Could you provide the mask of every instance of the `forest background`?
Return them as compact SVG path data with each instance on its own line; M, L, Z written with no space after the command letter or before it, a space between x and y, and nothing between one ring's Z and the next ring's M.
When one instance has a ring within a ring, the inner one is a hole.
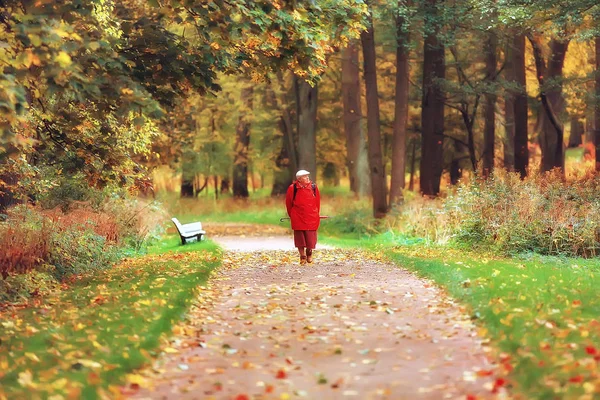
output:
M474 318L498 348L504 376L496 380L529 398L570 394L592 397L600 391L596 362L599 358L596 285L600 268L595 257L600 249L599 151L600 141L600 7L595 0L403 0L395 1L329 0L190 1L170 0L2 0L0 8L0 317L0 397L24 393L105 394L108 386L156 356L159 343L190 306L188 301L223 256L210 242L179 247L178 238L164 234L170 219L276 224L285 213L282 196L299 168L308 169L323 193L323 213L332 216L321 227L322 238L346 246L387 245L381 253L446 287L452 295L470 306ZM97 359L81 361L77 345ZM119 323L120 314L137 316L130 324ZM59 343L50 349L41 343Z
M141 249L166 218L192 206L175 198L196 199L198 218L232 209L257 206L242 200L270 196L276 200L258 206L279 212L278 204L298 168L308 169L323 191L346 199L330 225L332 233L361 235L389 231L442 243L459 241L514 252L524 251L595 256L599 243L600 208L596 199L600 113L598 105L600 44L595 21L599 8L594 2L456 1L396 1L245 2L73 1L63 3L7 1L2 3L2 137L0 159L0 210L4 217L0 262L3 278L48 266L60 278L86 268L87 261L76 261L86 253L111 258L105 247ZM161 198L169 211L147 199ZM65 262L65 254L81 254ZM219 210L217 203L231 202Z

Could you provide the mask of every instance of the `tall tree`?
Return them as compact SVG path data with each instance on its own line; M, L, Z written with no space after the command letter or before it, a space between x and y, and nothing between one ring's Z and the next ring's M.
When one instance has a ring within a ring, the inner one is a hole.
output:
M484 138L483 161L483 175L486 179L492 172L494 167L495 149L495 126L496 122L495 113L496 101L497 97L493 90L485 95L484 120ZM486 79L490 81L494 81L496 77L497 65L497 58L496 54L497 48L497 38L495 32L489 32L487 35L485 49Z
M444 95L438 80L445 78L445 47L439 36L440 32L440 25L438 8L443 5L443 0L427 0L425 4L425 18L428 23L424 45L422 111L421 115L422 127L422 153L420 167L420 184L422 194L430 196L438 196L440 189L440 181L443 168L444 105Z
M317 85L313 86L300 77L295 76L297 116L298 154L298 168L308 170L311 174L314 181L317 176L316 157L316 145L318 90Z
M540 145L542 152L541 171L548 171L554 168L559 168L564 171L564 128L559 116L564 112L565 102L562 93L562 83L564 62L569 43L569 39L552 39L550 43L550 58L547 64L543 54L541 38L533 34L528 34L528 38L532 46L536 69L537 78L540 85L540 95L543 113L540 136Z
M510 171L514 171L515 156L514 147L515 125L515 92L511 87L504 92L504 123L503 154L503 165L506 170ZM513 41L511 35L506 42L504 48L505 61L504 66L504 76L506 81L514 85L516 79L515 74Z
M236 129L236 139L234 152L233 185L233 196L237 198L246 198L249 196L248 189L248 172L250 136L250 123L253 105L253 86L246 84L241 91L241 101L242 105Z
M361 33L361 39L363 52L364 72L364 78L366 90L367 116L367 129L368 145L369 165L373 205L373 213L376 218L381 218L385 216L388 210L387 203L386 183L382 152L382 143L380 127L379 102L377 83L376 58L373 20L371 15L369 15L368 29Z
M396 60L395 108L395 116L393 130L391 179L389 204L392 206L403 201L403 190L405 185L406 151L407 130L408 122L409 86L409 36L407 32L406 19L400 12L403 0L399 0L398 15L396 19L396 33L397 37Z
M596 68L595 75L595 97L594 120L594 134L595 156L595 168L596 172L600 172L600 37L595 37L595 64Z
M352 41L342 51L342 94L344 113L343 121L346 138L347 165L350 183L350 188L354 193L359 194L360 188L359 154L360 154L363 135L361 125L361 120L362 116L361 107L360 72L358 54L358 50L356 42Z
M513 45L513 62L515 83L519 86L514 98L514 170L519 173L522 178L527 177L529 162L528 133L528 109L526 85L525 43L525 36L521 34L517 34L514 38Z

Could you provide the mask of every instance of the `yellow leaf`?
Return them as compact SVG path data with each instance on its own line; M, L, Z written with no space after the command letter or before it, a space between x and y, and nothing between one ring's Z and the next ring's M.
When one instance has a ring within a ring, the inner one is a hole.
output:
M170 347L166 347L168 348L165 348L164 352L167 353L178 353L178 350Z
M41 361L39 359L34 353L26 352L24 356L33 361L37 362Z
M142 387L146 387L146 378L140 375L136 374L128 374L126 378L127 382L131 383L132 384L137 384Z
M28 36L33 46L38 47L42 44L41 38L38 35L34 34L29 34Z
M72 64L72 60L70 56L70 55L63 51L60 51L58 55L54 57L54 61L58 63L62 68L65 68Z
M52 383L52 388L59 390L64 388L68 382L69 381L65 378L61 378Z
M95 361L91 360L83 359L79 359L78 362L84 366L90 368L101 368L102 366L101 364Z

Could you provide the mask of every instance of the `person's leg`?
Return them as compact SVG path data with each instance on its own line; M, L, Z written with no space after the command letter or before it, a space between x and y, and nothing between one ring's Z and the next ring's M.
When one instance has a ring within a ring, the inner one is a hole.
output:
M304 247L298 247L298 249L300 257L300 264L303 264L307 262L307 254Z
M307 257L307 261L308 263L312 263L313 259L312 255L313 253L313 249L315 249L317 240L317 236L316 231L306 231L305 233L306 249Z
M300 264L305 264L306 262L306 256L305 249L307 246L304 231L296 231L295 229L294 234L294 244L298 249L300 257Z

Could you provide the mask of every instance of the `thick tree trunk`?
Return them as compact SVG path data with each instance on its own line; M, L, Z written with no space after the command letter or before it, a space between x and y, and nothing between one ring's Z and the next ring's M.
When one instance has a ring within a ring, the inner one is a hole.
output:
M409 91L409 39L408 35L404 30L405 21L403 17L398 16L396 22L397 45L396 54L396 76L395 99L395 117L393 130L392 151L391 182L389 204L392 206L403 201L403 191L405 184L406 154L406 144L408 113Z
M367 126L369 165L373 203L373 211L375 218L381 218L385 216L387 212L387 200L385 172L383 167L382 142L380 128L380 123L376 67L376 57L375 50L374 31L372 17L369 15L369 29L361 33L361 39L363 51L364 67L364 76L366 91L367 115Z
M495 116L496 96L493 92L485 95L484 118L484 138L483 161L483 177L488 178L493 171L494 166L495 146L495 126L496 120ZM496 55L497 45L497 36L493 33L489 33L486 44L486 78L491 81L495 80L497 65L497 59Z
M342 50L342 93L344 112L344 128L346 137L347 165L350 183L350 188L355 194L360 194L360 183L361 175L359 169L359 157L361 149L363 134L361 124L362 113L361 112L361 99L358 49L355 42L350 42L348 46Z
M529 162L528 135L528 110L526 86L525 46L525 35L518 35L514 37L513 48L514 53L513 60L515 82L519 85L520 89L515 93L514 100L514 170L520 174L521 178L527 177Z
M595 156L595 171L600 173L600 36L595 39L595 62L596 66L595 87L595 98L594 121L594 134Z
M436 80L445 78L445 49L443 43L438 39L439 27L438 25L425 37L424 49L422 111L422 151L420 167L420 180L421 192L428 196L438 196L440 189L440 181L443 168L443 144L444 122L444 97L442 89ZM426 9L427 17L433 20L437 19L437 8L442 4L444 0L427 0Z
M540 94L543 112L540 136L540 146L542 154L541 171L549 171L555 168L560 168L564 173L564 129L560 119L565 107L565 102L562 93L562 80L564 62L569 43L569 41L552 40L550 44L551 55L547 67L543 57L540 40L532 35L527 36L532 45L538 81L540 85ZM552 86L548 87L546 77Z
M236 139L234 153L233 182L233 196L237 198L245 198L249 197L248 186L248 171L250 135L250 122L253 106L253 86L247 86L242 89L241 94L241 102L243 105L240 114L236 130Z
M579 147L582 143L582 136L584 132L584 126L577 116L572 116L570 123L570 132L568 146L570 148L574 148Z
M317 116L317 95L318 93L317 86L313 87L300 77L295 77L295 81L297 101L297 114L298 118L297 123L298 145L298 168L308 170L311 174L311 179L316 181L317 176L316 157L316 138Z

